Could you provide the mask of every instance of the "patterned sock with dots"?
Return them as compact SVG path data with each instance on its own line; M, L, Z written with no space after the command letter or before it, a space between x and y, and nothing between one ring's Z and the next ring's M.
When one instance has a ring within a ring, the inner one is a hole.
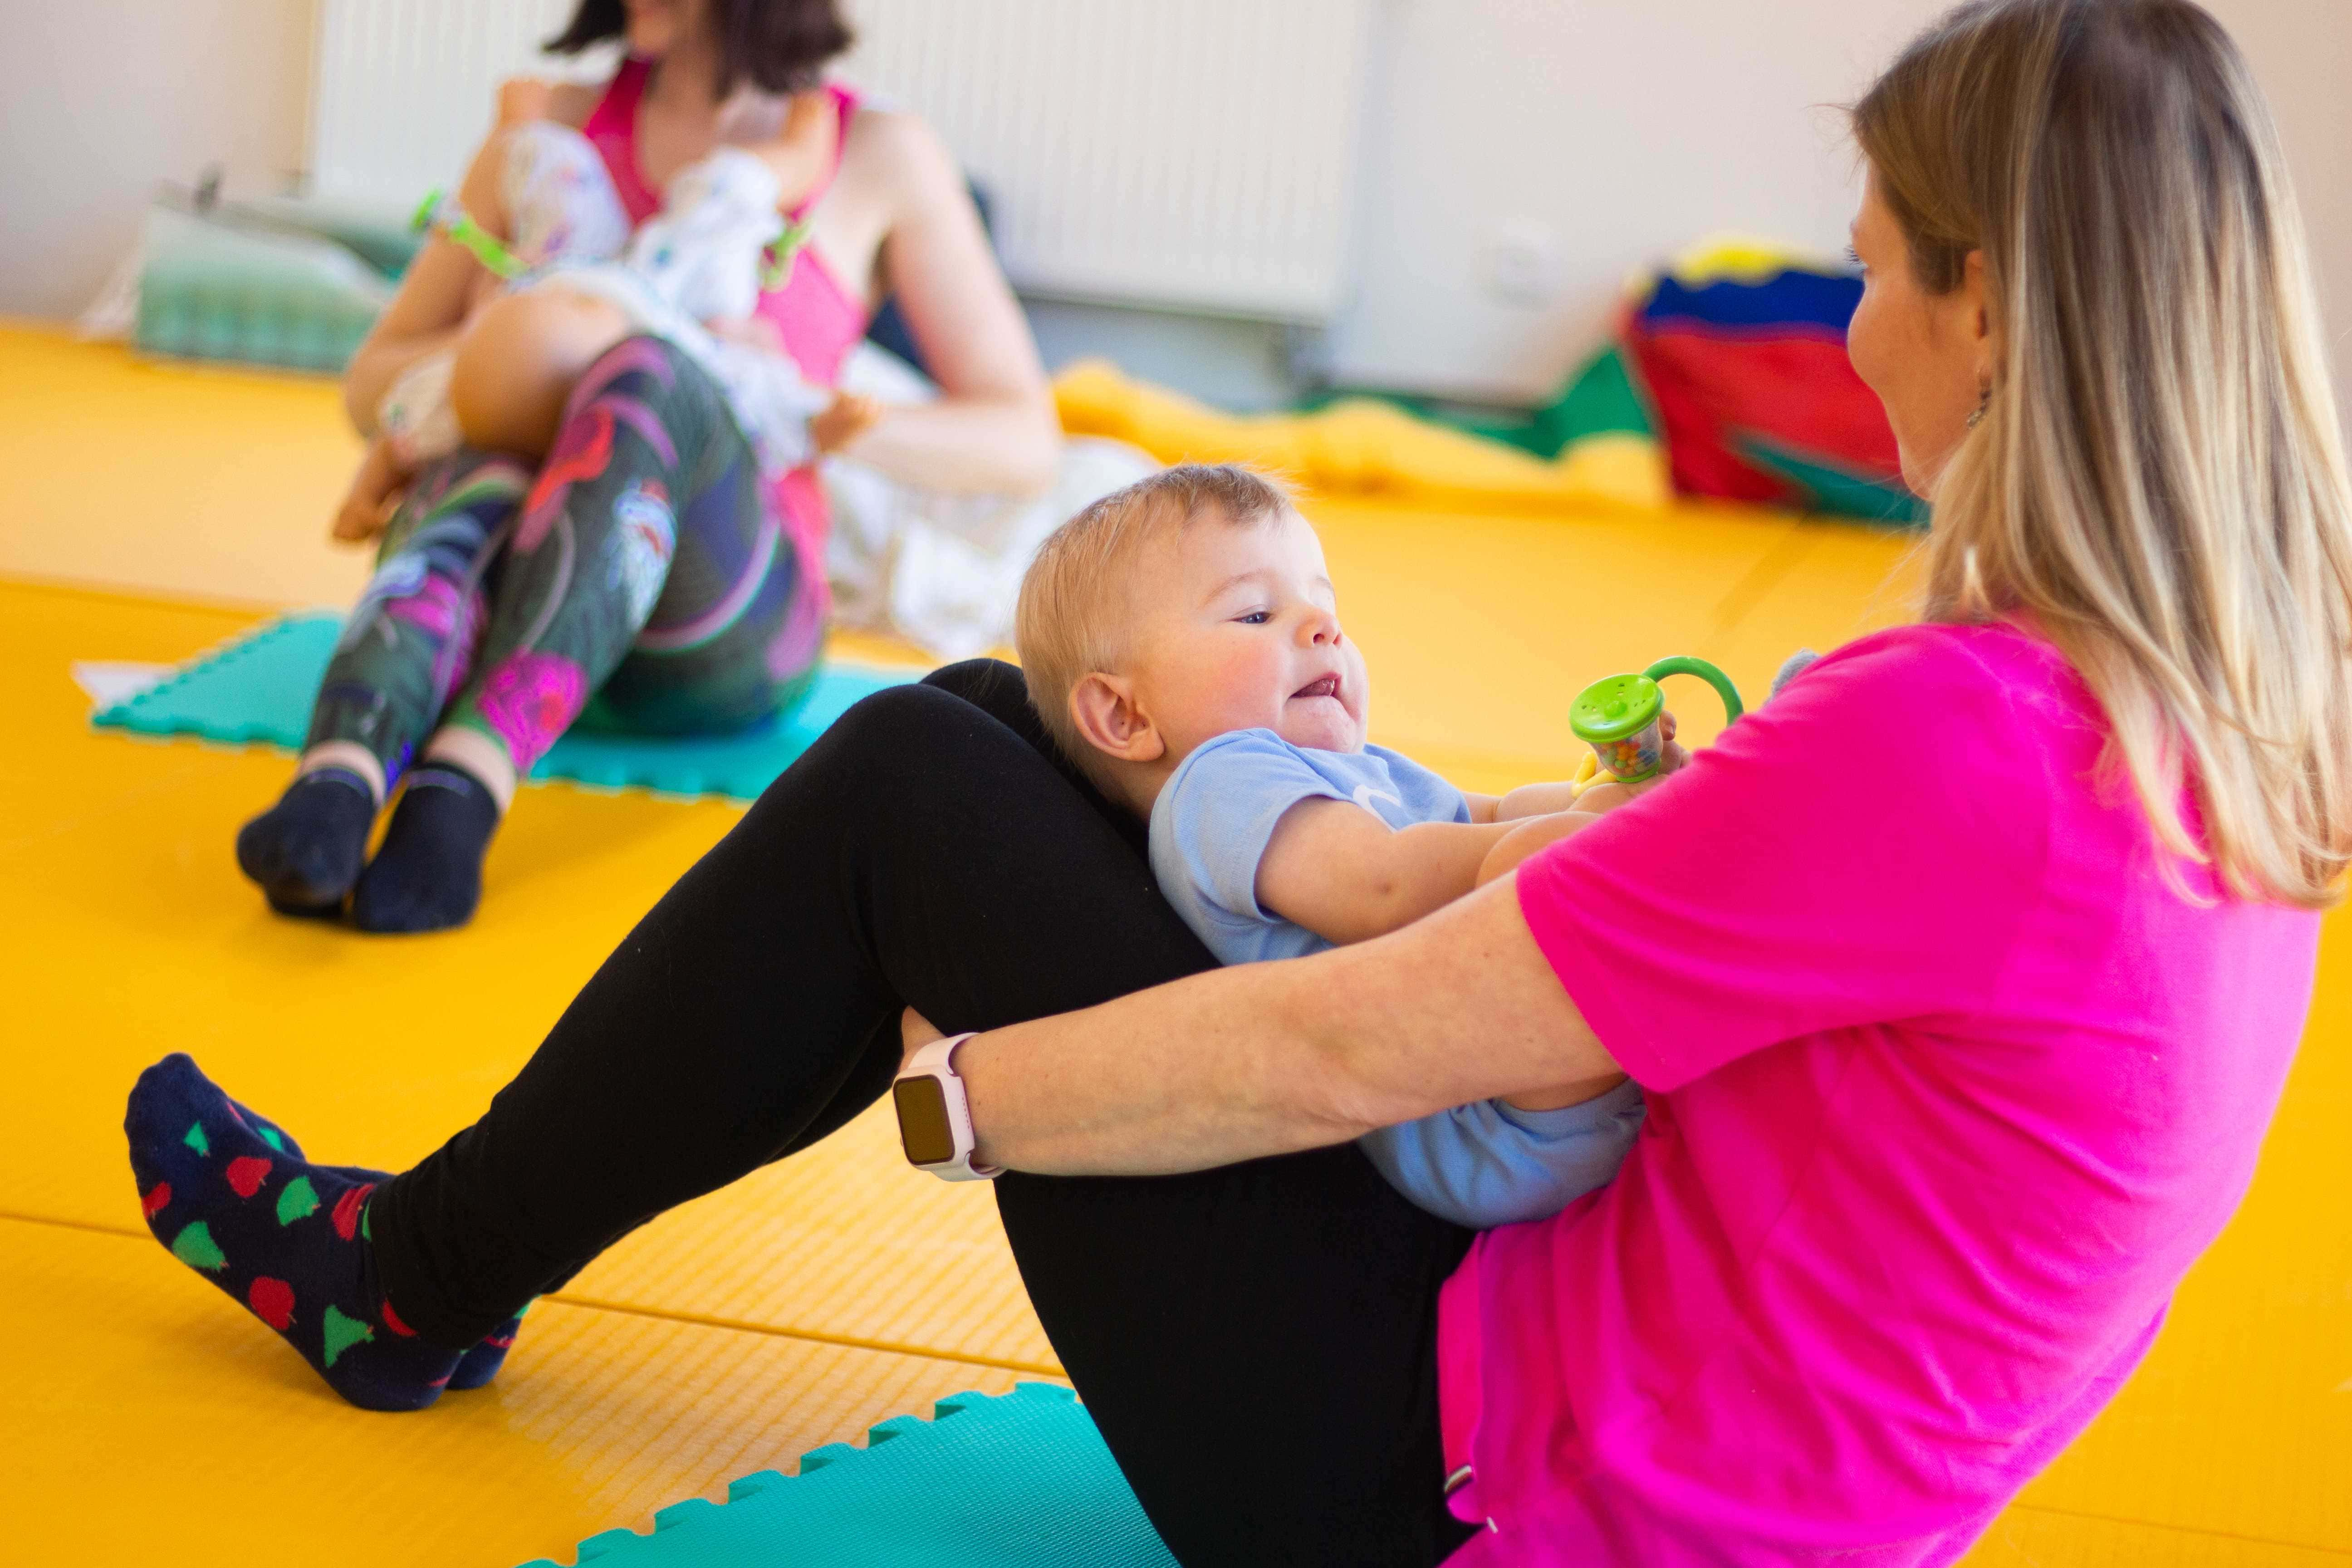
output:
M131 1095L125 1123L132 1168L150 1231L173 1255L238 1301L289 1342L339 1394L362 1408L391 1411L420 1409L435 1402L468 1358L490 1350L488 1370L463 1387L486 1382L508 1348L487 1342L464 1354L432 1345L404 1323L377 1284L367 1229L367 1204L382 1173L308 1163L284 1130L243 1110L204 1077L188 1056L175 1053L144 1071Z

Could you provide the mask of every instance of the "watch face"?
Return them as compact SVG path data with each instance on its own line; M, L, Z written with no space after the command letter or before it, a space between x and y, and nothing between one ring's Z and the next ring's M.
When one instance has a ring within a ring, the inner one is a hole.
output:
M893 1093L904 1150L909 1162L917 1165L936 1165L954 1161L957 1151L943 1084L932 1077L911 1077L895 1081Z

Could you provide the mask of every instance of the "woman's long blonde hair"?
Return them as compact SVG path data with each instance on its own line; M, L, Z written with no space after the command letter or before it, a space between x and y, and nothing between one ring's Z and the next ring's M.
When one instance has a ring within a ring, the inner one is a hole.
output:
M1931 294L1959 287L1969 252L1980 250L1995 358L1985 417L1949 461L1934 499L1927 614L1938 620L2030 619L2058 645L2105 707L2113 776L2127 776L2166 847L2212 864L2231 894L2317 908L2333 902L2352 849L2352 500L2300 218L2268 108L2228 34L2190 0L1978 0L1951 13L1913 43L1853 110L1854 132Z

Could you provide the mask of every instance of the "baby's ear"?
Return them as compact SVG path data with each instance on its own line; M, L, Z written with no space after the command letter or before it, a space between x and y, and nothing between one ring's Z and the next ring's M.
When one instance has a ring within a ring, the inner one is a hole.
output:
M1072 689L1068 700L1073 721L1080 736L1096 750L1113 759L1132 763L1151 763L1165 754L1167 745L1149 715L1137 703L1131 682L1127 678L1094 671L1081 678Z

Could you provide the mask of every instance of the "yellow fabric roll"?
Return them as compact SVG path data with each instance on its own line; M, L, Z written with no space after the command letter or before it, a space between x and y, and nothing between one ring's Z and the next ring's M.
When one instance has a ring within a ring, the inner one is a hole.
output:
M1088 359L1066 367L1054 383L1061 421L1066 433L1114 437L1138 446L1162 462L1237 462L1271 471L1306 489L1329 493L1378 494L1402 499L1534 506L1566 504L1657 509L1671 500L1663 458L1654 442L1633 436L1602 436L1570 444L1555 462L1420 420L1389 404L1349 398L1315 412L1240 416L1224 413L1163 388L1132 379L1107 362Z

